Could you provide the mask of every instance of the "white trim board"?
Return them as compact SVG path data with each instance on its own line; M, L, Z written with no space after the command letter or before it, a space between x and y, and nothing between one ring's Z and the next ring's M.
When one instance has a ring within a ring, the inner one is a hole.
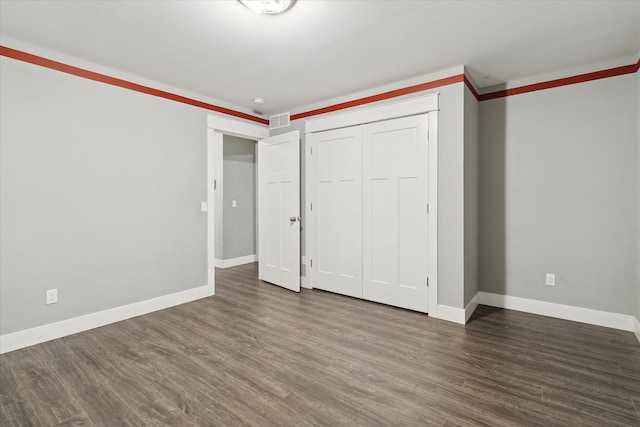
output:
M640 342L640 321L638 318L634 318L634 333L639 342Z
M301 287L307 289L314 289L311 285L311 281L309 280L307 276L301 276ZM301 256L301 265L304 265L306 274L309 275L311 270L307 263L307 257L305 256Z
M149 313L193 301L213 295L213 290L209 285L195 288L134 303L49 324L0 336L0 354L16 350L103 326Z
M397 101L379 105L366 107L347 112L341 112L324 117L307 120L305 123L305 133L311 133L352 126L406 116L416 115L438 110L439 102L439 94L435 93L417 98Z
M477 296L479 304L508 309L573 321L627 331L633 333L638 321L634 316L585 308L517 297L483 292L478 292ZM640 333L636 332L636 335L640 341Z
M480 295L476 294L469 303L464 309L458 308L442 305L437 305L437 316L432 316L429 312L429 316L443 320L454 322L460 324L466 324L473 313L476 309L479 304L479 296Z
M466 324L471 316L479 305L479 292L476 294L465 308L465 312L464 323Z
M430 317L433 317L442 320L453 322L460 324L465 324L465 309L452 307L438 304L437 307L437 317L432 315L431 313L428 313Z
M439 93L433 93L428 95L361 108L357 108L351 111L331 113L322 117L305 121L305 145L306 179L305 224L307 230L305 252L307 261L313 259L314 254L312 249L314 245L313 236L309 231L314 229L315 225L313 213L309 207L315 198L312 182L313 168L309 167L312 163L308 134L318 132L351 126L361 125L374 122L427 113L428 117L428 201L430 214L428 228L429 241L428 254L429 271L428 276L428 315L434 318L446 318L450 316L455 319L460 319L459 315L451 311L456 309L450 307L438 305L438 202L438 123ZM313 269L306 268L306 285L313 287L314 283ZM443 307L444 317L440 316L439 307ZM464 309L459 309L463 312L462 319L464 319ZM465 321L452 320L461 323Z
M260 125L239 119L234 119L208 113L207 118L207 198L208 206L207 221L208 225L207 240L207 260L208 282L215 294L215 269L216 265L215 252L215 192L214 186L216 157L215 150L216 146L222 142L223 134L237 136L249 139L259 140L269 136L269 128L265 125Z
M220 116L212 114L207 114L207 128L213 129L218 132L230 135L254 139L262 139L269 136L269 130L267 125L260 125L240 119L230 118Z
M435 317L439 317L438 304L438 285L439 281L438 277L438 216L439 208L438 187L439 183L438 160L439 133L438 129L439 115L439 111L433 111L428 114L428 136L429 140L428 145L428 186L430 215L428 226L428 260L429 264L428 279L429 287L428 291L429 311L429 315ZM439 103L439 97L435 100Z
M256 254L251 255L222 260L219 259L215 259L215 268L228 268L246 264L257 262L258 258Z

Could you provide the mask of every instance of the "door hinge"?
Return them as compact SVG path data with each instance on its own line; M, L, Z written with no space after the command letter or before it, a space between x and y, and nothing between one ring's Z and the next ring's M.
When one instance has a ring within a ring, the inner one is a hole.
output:
M313 266L313 261L314 260L310 259L310 268L314 267Z
M310 211L314 210L313 209L313 205L314 204L310 203Z
M429 204L427 204L427 213L429 213Z
M429 277L427 277L427 288L429 285Z
M313 152L313 148L311 145L310 149L310 153L312 156Z
M217 182L215 179L213 182L213 189L215 190L217 187Z

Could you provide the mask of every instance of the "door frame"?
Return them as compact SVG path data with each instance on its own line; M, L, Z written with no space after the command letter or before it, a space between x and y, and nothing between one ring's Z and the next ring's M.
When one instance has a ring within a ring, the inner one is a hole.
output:
M438 218L438 125L439 93L403 100L340 114L323 117L305 122L305 165L311 165L311 149L307 134L346 127L409 116L427 114L428 120L428 170L429 212L428 231L429 235L428 248L429 279L428 298L428 315L437 318L438 314ZM313 231L315 224L311 209L311 204L315 198L313 184L313 168L307 167L305 173L305 206L304 213L307 220L305 251L307 261L313 260ZM306 266L305 279L308 287L313 288L313 269Z
M255 140L260 140L269 136L269 128L263 125L259 125L240 120L223 117L212 114L207 114L207 203L208 207L207 212L207 276L208 284L215 295L215 207L214 203L215 197L214 181L216 176L215 172L215 146L222 143L222 139L224 134ZM259 209L256 206L256 215ZM257 250L259 242L256 242Z

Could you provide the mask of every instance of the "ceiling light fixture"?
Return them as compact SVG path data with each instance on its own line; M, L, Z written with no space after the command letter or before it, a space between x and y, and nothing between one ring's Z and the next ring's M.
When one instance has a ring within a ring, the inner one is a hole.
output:
M260 105L265 103L263 102L265 102L263 98L254 98L253 101L255 104L259 104Z
M279 14L284 12L290 9L294 4L296 0L237 0L256 14Z

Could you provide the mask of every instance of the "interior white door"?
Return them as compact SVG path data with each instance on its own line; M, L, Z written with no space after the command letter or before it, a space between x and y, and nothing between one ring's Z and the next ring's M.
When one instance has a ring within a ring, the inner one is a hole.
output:
M300 163L299 150L300 142L299 130L258 141L258 167L259 183L258 187L259 221L259 279L266 281L294 291L300 292Z
M422 115L391 120L364 125L363 131L363 298L374 301L423 312L428 312L427 262L428 220L428 124L427 115Z
M328 131L310 135L314 193L315 197L312 214L314 222L313 235L314 288L362 298L362 126Z

